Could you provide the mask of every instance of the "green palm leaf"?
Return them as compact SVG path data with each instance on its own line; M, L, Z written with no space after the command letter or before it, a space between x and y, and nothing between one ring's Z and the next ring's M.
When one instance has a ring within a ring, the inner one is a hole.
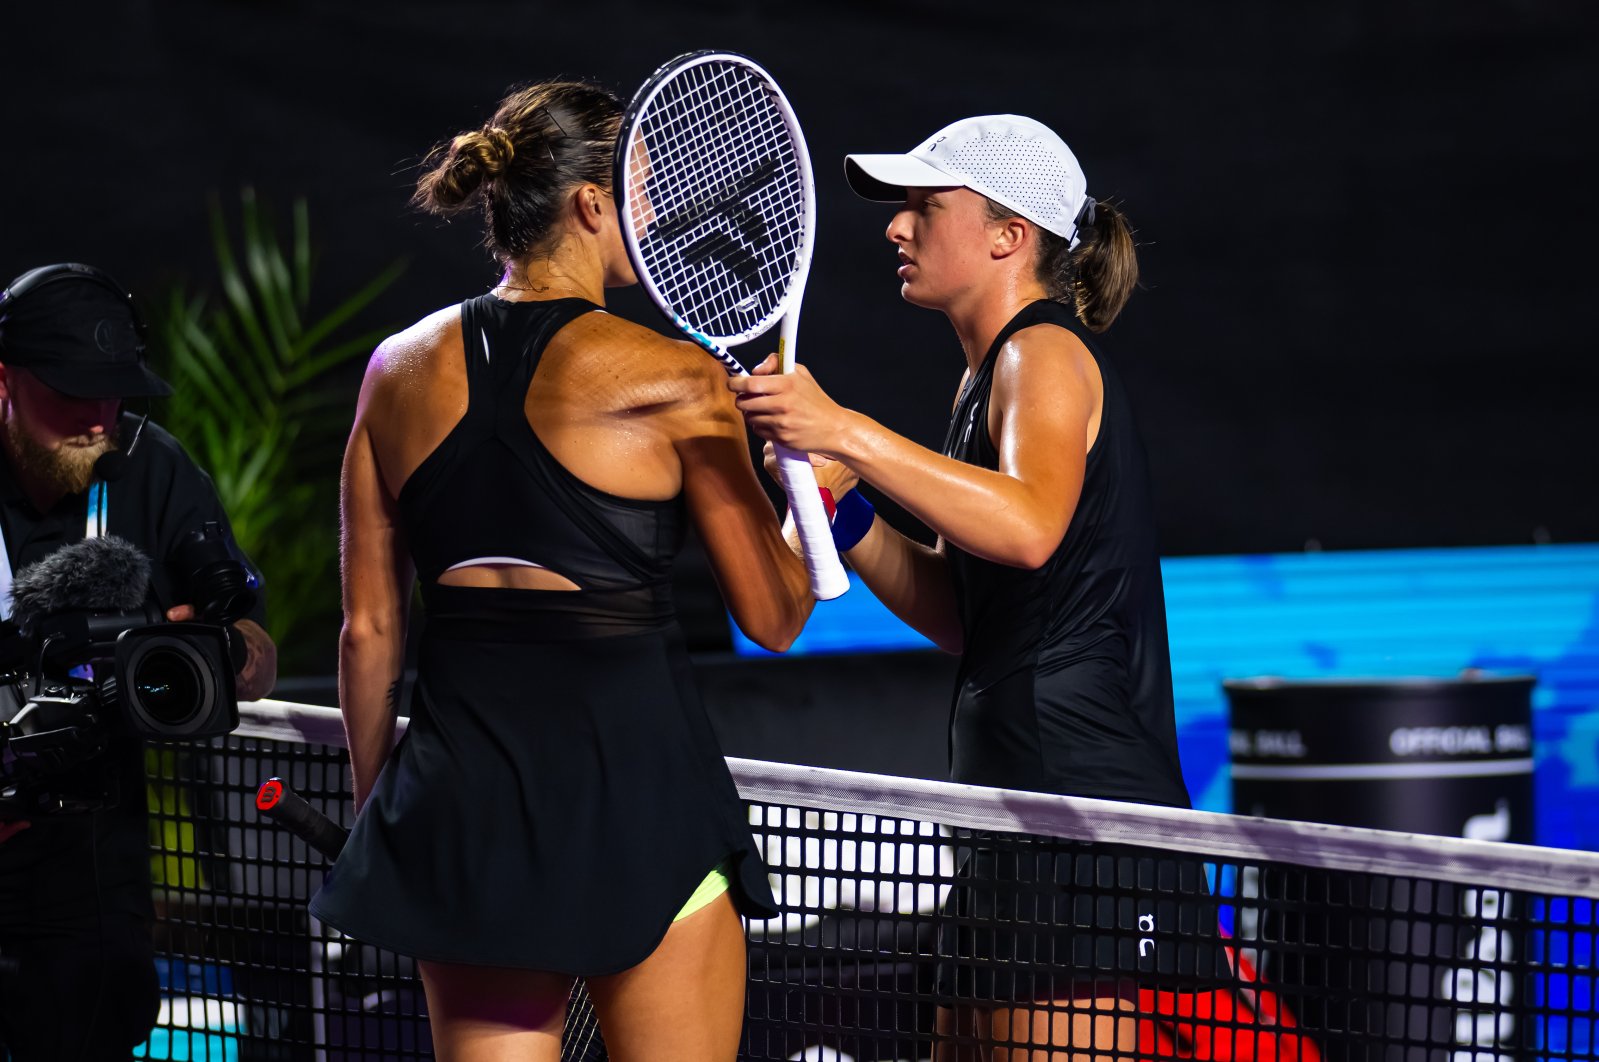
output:
M213 198L208 207L218 275L208 290L173 289L157 320L158 356L175 392L161 420L212 475L239 542L267 577L268 626L278 644L285 674L326 667L331 660L339 615L337 490L340 449L352 419L358 380L344 367L367 354L392 329L355 326L405 269L405 262L394 262L344 298L313 308L313 250L308 209L303 199L293 203L286 237L281 238L273 217L249 188L242 191L235 238L221 204Z

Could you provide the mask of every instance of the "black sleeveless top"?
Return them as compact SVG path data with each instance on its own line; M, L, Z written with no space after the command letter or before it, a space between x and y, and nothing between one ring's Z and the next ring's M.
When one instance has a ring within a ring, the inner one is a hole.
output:
M470 396L464 417L403 486L398 506L427 604L408 728L377 779L349 840L310 907L316 916L357 939L422 959L598 975L632 967L653 951L680 909L713 868L725 867L736 908L753 919L777 913L748 819L696 691L666 577L683 535L684 500L640 501L610 495L579 480L550 454L527 422L524 402L545 346L562 326L597 307L578 299L513 304L485 295L461 307ZM534 590L439 585L438 576L454 565L494 558L529 561L566 576L580 589Z
M405 482L398 497L399 511L432 619L440 622L456 614L457 595L436 581L449 567L490 558L527 560L569 579L586 594L554 603L562 622L581 622L592 632L658 625L670 617L668 573L685 535L682 497L659 502L618 497L588 485L554 459L528 423L523 403L544 346L568 322L599 307L581 298L512 303L487 294L462 304L462 326L467 348L469 406L461 421Z
M1002 330L957 400L942 452L982 468L998 469L998 454L987 426L995 360L1003 344L1020 329L1047 323L1071 330L1093 355L1104 383L1100 429L1088 455L1083 490L1065 535L1047 563L1033 571L992 563L946 543L965 638L951 718L951 777L958 782L1188 807L1189 799L1179 768L1163 592L1144 451L1121 383L1070 308L1047 300L1024 307Z

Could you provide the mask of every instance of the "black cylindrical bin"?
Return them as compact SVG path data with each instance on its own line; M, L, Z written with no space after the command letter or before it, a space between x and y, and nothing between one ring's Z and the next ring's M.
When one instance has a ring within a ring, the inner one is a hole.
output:
M1464 677L1452 680L1293 681L1267 678L1228 682L1234 809L1237 813L1501 841L1531 842L1534 834L1531 677ZM1507 973L1528 942L1519 939L1520 900L1491 887L1397 879L1355 872L1304 869L1240 883L1241 897L1257 896L1262 913L1256 930L1263 975L1296 997L1299 1022L1320 1041L1326 1062L1449 1062L1462 1056L1488 1061L1517 1057L1527 1042L1526 981ZM1468 994L1459 990L1463 978L1475 986ZM1492 968L1478 963L1492 954Z
M1303 681L1264 678L1223 683L1229 698L1233 809L1236 813L1531 844L1534 838L1531 691L1536 680L1529 676L1393 680Z

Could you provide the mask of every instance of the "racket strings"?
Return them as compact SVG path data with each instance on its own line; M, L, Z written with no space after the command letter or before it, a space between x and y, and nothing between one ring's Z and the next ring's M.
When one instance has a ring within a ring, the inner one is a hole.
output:
M721 341L739 342L763 331L777 316L803 250L805 235L805 178L780 107L761 76L735 63L707 63L684 70L662 87L638 119L627 170L630 219L647 273L666 300L695 328Z
M583 981L579 978L574 984L568 1003L569 1014L564 1035L561 1056L562 1062L597 1062L606 1056L599 1035L599 1025L596 1013Z

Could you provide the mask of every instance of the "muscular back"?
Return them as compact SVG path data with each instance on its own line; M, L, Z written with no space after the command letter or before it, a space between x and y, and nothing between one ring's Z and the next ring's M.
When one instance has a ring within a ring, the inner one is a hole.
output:
M796 634L813 604L803 566L785 544L775 514L756 477L743 424L718 364L695 348L607 314L587 313L567 324L546 347L524 402L530 424L550 454L575 476L597 489L627 498L661 500L683 495L729 610L746 634L767 648L784 649ZM397 512L398 492L430 453L440 445L467 411L468 389L458 306L431 315L379 346L370 364L345 465L344 489L346 614L369 611L378 616L402 611L411 570ZM453 585L573 590L574 583L541 568L485 564L453 570L441 578Z
M524 403L529 423L556 459L581 479L600 490L632 499L663 500L675 497L683 488L683 468L674 444L717 404L732 409L731 397L719 385L721 370L689 344L671 341L647 329L604 313L589 313L568 324L548 343ZM374 355L369 411L364 415L386 492L392 500L422 461L445 439L467 410L468 391L459 307L433 314L385 342Z

